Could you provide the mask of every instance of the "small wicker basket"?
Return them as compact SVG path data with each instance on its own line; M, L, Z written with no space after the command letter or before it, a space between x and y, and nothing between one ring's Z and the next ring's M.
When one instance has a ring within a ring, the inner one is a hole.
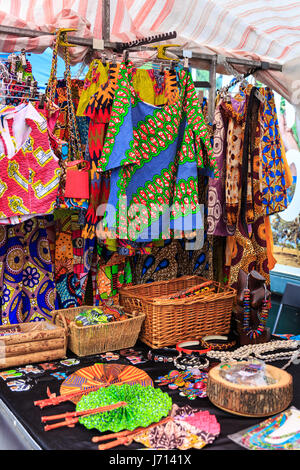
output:
M91 306L82 306L72 308L64 309L53 312L53 321L58 325L63 325L67 324L68 338L68 348L78 356L87 356L109 351L114 351L122 349L129 348L134 346L138 338L142 324L145 318L145 314L131 311L133 313L126 313L127 319L103 324L83 326L77 326L74 320L77 315L82 312L91 309Z
M228 334L230 329L233 302L237 292L232 288L223 286L217 282L213 281L214 292L206 292L183 298L169 299L167 297L198 285L208 280L197 276L185 276L168 281L160 281L119 289L119 304L128 311L137 310L145 314L145 318L139 339L152 348L159 348L174 345L179 341L196 339L209 334Z

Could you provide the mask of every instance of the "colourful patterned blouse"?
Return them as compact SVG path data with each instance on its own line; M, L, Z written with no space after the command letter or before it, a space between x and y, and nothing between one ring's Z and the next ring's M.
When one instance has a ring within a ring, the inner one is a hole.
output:
M46 214L53 212L60 178L60 168L56 157L50 147L47 129L47 121L29 104L25 107L16 109L10 113L1 113L1 149L3 153L0 154L0 217L5 218L17 216L22 216Z

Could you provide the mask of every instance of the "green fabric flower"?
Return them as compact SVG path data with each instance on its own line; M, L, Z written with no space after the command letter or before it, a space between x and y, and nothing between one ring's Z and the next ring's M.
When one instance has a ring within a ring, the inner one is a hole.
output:
M168 415L172 407L172 401L170 396L159 389L149 386L122 384L124 385L113 385L101 388L96 391L84 396L77 404L76 411L86 410L117 403L122 401L127 403L127 406L118 408L113 410L84 417L79 417L79 422L89 429L95 428L101 432L110 431L117 432L124 430L133 430L139 427L146 427L155 422L157 422Z

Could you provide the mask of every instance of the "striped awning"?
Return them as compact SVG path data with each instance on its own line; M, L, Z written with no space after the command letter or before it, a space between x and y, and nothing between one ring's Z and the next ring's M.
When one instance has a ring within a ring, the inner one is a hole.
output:
M258 78L274 88L280 94L296 104L300 101L300 2L291 0L196 0L110 0L110 41L129 41L145 36L172 31L177 31L177 37L173 42L195 53L207 52L223 56L240 57L283 64L283 72L263 71ZM76 36L102 38L102 0L0 0L0 24L8 26L53 32L57 27L69 27L77 29ZM53 36L40 36L36 38L19 37L0 34L0 50L7 52L24 48L29 51L40 53L52 44ZM76 63L82 60L87 51L82 47L72 48L72 62Z

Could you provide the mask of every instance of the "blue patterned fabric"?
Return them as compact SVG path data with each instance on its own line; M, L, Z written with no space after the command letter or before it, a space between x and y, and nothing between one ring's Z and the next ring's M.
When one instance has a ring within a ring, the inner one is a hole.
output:
M52 319L52 313L57 307L56 293L48 234L47 232L51 218L37 217L13 226L0 226L0 278L1 324L13 324Z
M283 158L283 154L284 150L283 143L281 138L273 90L266 87L259 90L265 99L261 116L262 132L261 146L262 148L262 204L264 213L268 216L285 210L288 205L288 198L285 165Z

